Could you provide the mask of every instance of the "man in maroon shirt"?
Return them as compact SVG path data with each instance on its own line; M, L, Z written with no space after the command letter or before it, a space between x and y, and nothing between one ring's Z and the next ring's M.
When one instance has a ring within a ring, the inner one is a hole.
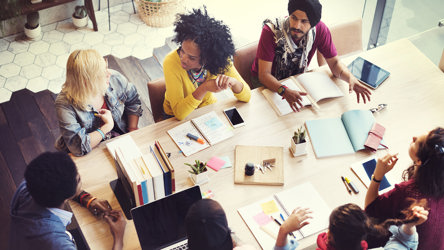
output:
M320 21L322 6L318 0L289 0L288 7L289 16L283 19L269 20L265 20L258 46L256 57L251 69L254 80L253 87L258 87L262 85L273 91L277 92L286 99L292 109L296 112L302 107L302 96L307 93L289 89L278 81L293 75L305 72L317 48L325 58L330 69L335 76L349 83L349 92L355 91L358 103L361 99L365 102L370 100L371 92L366 88L353 76L345 65L341 63L337 55L336 49L332 41L330 32L326 25Z

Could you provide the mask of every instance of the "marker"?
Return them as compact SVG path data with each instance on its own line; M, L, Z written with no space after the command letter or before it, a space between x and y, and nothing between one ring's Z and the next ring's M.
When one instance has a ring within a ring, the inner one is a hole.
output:
M359 193L359 191L355 185L346 177L343 179L345 179L348 185L349 185L351 189L355 194Z
M280 212L280 216L283 221L285 221L285 220L282 214Z
M341 178L348 192L351 194L352 191L351 190L349 186L348 186L346 181L342 175Z
M186 135L189 139L194 140L201 144L205 144L204 140L200 138L199 137L194 135L190 133L186 133L188 134Z

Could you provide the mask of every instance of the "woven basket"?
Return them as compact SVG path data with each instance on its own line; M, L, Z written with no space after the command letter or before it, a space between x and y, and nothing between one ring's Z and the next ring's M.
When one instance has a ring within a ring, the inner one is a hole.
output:
M140 18L149 26L156 27L164 27L171 26L175 20L176 14L183 10L183 5L181 0L162 0L159 2L151 2L147 0L136 0L139 14Z

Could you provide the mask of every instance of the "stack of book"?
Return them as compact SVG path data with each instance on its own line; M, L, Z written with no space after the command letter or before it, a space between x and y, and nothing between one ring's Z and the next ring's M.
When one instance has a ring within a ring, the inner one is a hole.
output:
M125 135L107 144L107 148L113 156L116 162L116 170L125 192L130 201L132 207L143 205L166 196L175 192L175 184L174 169L162 147L158 141L154 141L154 145L150 146L150 151L143 154L132 139L130 135Z

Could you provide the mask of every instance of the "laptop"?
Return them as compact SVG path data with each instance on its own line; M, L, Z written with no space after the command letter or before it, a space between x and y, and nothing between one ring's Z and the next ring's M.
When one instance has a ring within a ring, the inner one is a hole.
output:
M374 89L378 88L389 76L390 74L389 72L374 64L358 56L348 67L352 74L361 82L371 88Z
M190 188L170 195L163 198L141 206L131 209L131 213L142 249L187 249L186 245L187 241L185 222L185 218L189 208L196 202L202 199L200 188L197 185ZM177 248L175 247L185 245L185 248Z

